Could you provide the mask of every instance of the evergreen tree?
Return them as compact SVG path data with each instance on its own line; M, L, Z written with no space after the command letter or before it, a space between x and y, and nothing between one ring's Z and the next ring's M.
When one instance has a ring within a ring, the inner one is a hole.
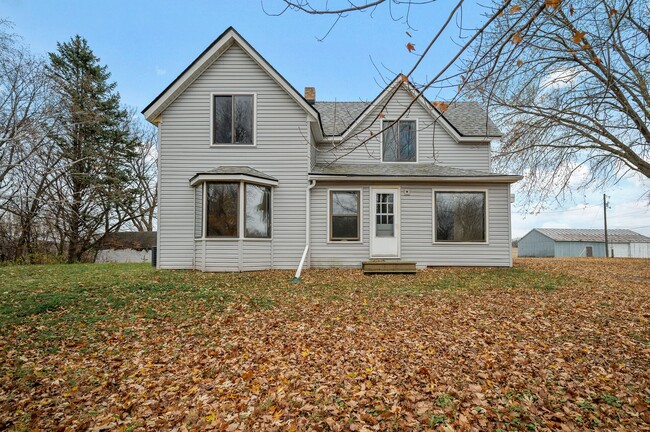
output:
M56 189L53 200L63 218L68 262L76 262L107 232L118 229L124 221L119 209L128 205L133 199L132 192L127 186L130 175L128 161L135 156L136 143L131 137L128 127L128 112L120 106L120 97L116 89L116 83L109 81L111 75L94 54L85 39L77 35L68 42L57 43L57 51L49 54L49 73L54 82L59 104L58 127L54 139L62 161Z

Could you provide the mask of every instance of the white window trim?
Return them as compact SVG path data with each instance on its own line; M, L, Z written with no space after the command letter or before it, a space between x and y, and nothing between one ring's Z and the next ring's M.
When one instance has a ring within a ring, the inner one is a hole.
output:
M489 193L487 188L461 188L458 187L454 188L432 188L432 243L438 245L489 245ZM468 193L476 192L485 194L485 201L484 205L485 209L484 214L485 219L484 223L485 227L485 241L479 242L445 241L436 241L436 207L435 196L436 192L447 192Z
M383 137L384 133L380 132L380 148L381 163L394 164L415 164L419 162L420 139L419 138L419 119L417 118L404 117L398 120L387 118L382 119L380 123L380 130L381 132L384 128L384 122L409 121L414 121L416 125L416 161L384 161L383 154L384 156L383 147Z
M327 209L326 234L326 244L362 244L363 242L363 187L333 187L331 188L327 188L327 197L326 201ZM332 240L330 235L331 223L331 207L330 203L331 197L331 192L359 192L359 240Z
M253 92L212 92L210 95L210 119L209 123L210 127L210 147L227 148L236 148L257 147L257 93ZM214 143L214 100L215 96L253 96L253 144L220 143Z
M202 237L194 239L197 241L233 242L242 240L248 242L270 242L273 240L274 226L274 188L268 185L245 181L229 181L225 180L207 182L203 183L202 224ZM238 222L238 237L207 237L207 187L206 185L210 183L239 183ZM271 191L270 213L271 221L271 236L267 238L259 238L245 237L245 213L244 215L245 207L244 203L245 197L245 183L249 183L269 187Z

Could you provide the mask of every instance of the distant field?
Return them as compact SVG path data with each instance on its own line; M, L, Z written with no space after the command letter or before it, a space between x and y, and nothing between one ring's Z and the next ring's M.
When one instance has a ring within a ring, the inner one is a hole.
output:
M102 430L162 430L174 428L229 430L574 430L579 429L642 430L650 425L650 260L626 259L517 259L513 269L440 268L422 271L415 275L364 276L355 270L308 270L301 284L291 284L292 271L276 271L236 274L212 274L188 271L159 271L146 264L70 265L0 267L0 429L21 430Z

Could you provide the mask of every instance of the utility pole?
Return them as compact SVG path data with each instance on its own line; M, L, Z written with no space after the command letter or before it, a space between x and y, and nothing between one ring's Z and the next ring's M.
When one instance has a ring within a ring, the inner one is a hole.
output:
M609 243L607 240L607 195L603 194L603 213L605 216L605 257L609 258Z

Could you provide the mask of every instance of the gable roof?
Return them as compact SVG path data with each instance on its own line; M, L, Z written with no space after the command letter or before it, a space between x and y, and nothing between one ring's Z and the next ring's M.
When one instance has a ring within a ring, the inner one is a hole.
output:
M487 113L477 101L458 101L450 103L448 108L442 115L462 136L471 137L496 137L501 136L501 132L489 117ZM339 135L346 131L351 124L364 112L371 102L315 102L314 107L320 112L323 130L326 135Z
M340 135L363 113L370 104L370 102L322 102L318 101L314 103L315 109L320 113L322 124L322 128L325 135Z
M600 229L570 229L548 228L536 228L534 230L555 241L572 241L595 242L605 242L604 230ZM608 243L624 243L635 242L646 243L650 242L650 238L628 229L608 229Z
M211 44L171 83L149 104L141 111L149 122L156 123L159 115L193 82L234 43L240 47L275 81L307 112L320 121L319 114L309 102L238 33L231 25Z
M415 100L435 119L442 118L441 124L455 140L469 142L484 142L503 136L497 127L492 123L487 114L477 102L467 102L472 105L464 105L466 102L452 102L444 114L422 94ZM338 108L338 102L325 102L315 107L325 112L319 117L327 116L328 122L321 122L321 129L324 135L328 135L335 140L344 140L376 107L381 107L384 100L402 88L414 97L420 92L403 74L399 74L372 102L353 102L345 103L342 121L338 119L338 111L335 119L334 108ZM324 132L327 127L330 133ZM359 105L366 103L365 107ZM358 112L358 116L353 117Z

